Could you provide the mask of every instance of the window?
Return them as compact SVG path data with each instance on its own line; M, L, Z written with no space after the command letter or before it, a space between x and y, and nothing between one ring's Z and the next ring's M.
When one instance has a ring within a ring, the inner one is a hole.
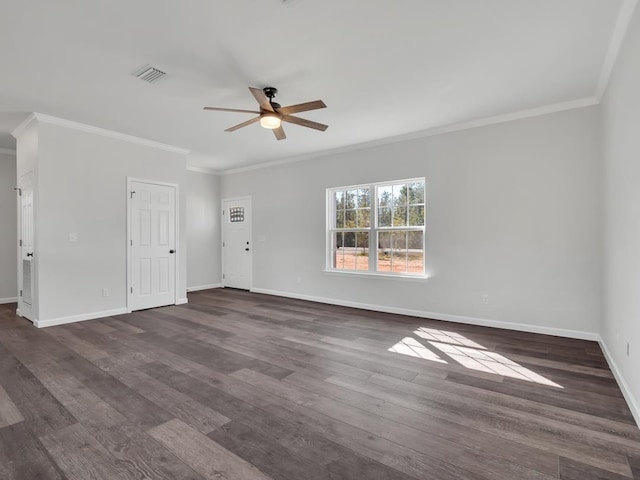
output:
M327 190L328 209L327 257L327 266L328 270L397 275L420 276L424 275L425 223L425 179L422 178L364 185L333 188Z
M231 223L235 223L244 222L244 207L232 207L230 208L229 209L229 220Z

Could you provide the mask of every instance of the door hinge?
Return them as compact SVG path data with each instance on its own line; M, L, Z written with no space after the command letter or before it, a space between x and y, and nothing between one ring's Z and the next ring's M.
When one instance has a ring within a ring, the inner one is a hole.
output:
M223 240L222 245L224 247L225 247L225 243Z
M22 294L22 290L19 290L19 296L22 297L23 293Z
M19 246L22 246L23 244L22 239L20 239L19 242Z
M135 191L131 191L130 193L130 197L132 200L135 193L136 193Z
M22 189L18 187L14 187L14 190L17 191L18 195L21 196L22 196Z
M130 245L133 246L133 240L130 240Z
M225 275L223 272L222 277L224 279L225 279Z
M224 217L225 213L225 210L222 210L222 214Z
M130 293L133 293L133 289L132 286L130 289Z

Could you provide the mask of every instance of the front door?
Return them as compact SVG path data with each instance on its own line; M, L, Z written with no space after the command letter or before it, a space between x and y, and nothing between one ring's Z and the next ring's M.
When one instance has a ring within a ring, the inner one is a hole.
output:
M252 266L251 257L251 197L223 200L222 232L223 236L223 286L249 290L251 286L251 270Z
M34 215L33 172L30 172L20 177L20 183L19 187L20 195L20 248L19 289L18 309L21 315L33 321L34 319Z
M130 273L129 310L138 310L167 305L176 303L176 187L139 181L131 181L128 194L130 199L130 233L129 237L130 257Z

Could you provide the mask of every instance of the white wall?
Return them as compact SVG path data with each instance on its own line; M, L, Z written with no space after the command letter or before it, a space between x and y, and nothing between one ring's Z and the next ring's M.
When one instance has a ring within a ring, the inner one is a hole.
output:
M186 156L181 154L58 125L39 121L37 127L36 246L35 250L37 271L38 319L41 324L95 314L122 311L126 306L126 176L179 184L179 207L179 224L180 244L178 248L180 281L178 291L178 298L186 297ZM27 139L20 136L18 140L18 159ZM108 288L112 294L108 297L102 297L102 288ZM72 232L77 234L77 243L68 242Z
M640 422L640 308L640 90L640 9L637 9L630 25L602 106L604 169L604 301L602 330L601 334L616 371L621 378L637 421ZM627 342L630 348L627 356Z
M220 237L220 188L219 176L211 174L192 171L187 171L187 246L188 252L187 275L187 290L193 290L216 287L220 286L221 278Z
M350 152L345 152L221 177L222 197L253 195L253 289L342 303L365 304L387 310L407 309L428 316L515 328L597 338L600 308L600 130L598 108L591 107ZM366 278L323 273L325 266L325 188L404 178L425 176L427 184L427 236L426 269L431 278L423 281L400 281L396 279ZM482 294L489 294L490 305L482 305ZM266 242L256 242L257 235L266 237Z
M16 185L16 155L0 152L0 303L13 302L17 295L17 222L17 193L13 190Z

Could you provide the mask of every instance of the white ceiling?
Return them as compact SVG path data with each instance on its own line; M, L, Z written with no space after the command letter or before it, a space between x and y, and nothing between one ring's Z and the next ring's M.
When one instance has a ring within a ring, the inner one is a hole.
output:
M434 128L597 96L623 0L295 0L288 5L279 0L113 0L100 2L81 0L2 0L0 14L0 147L12 147L10 131L33 111L190 149L195 155L189 160L193 166L222 170L328 150ZM254 110L256 104L246 87L276 86L281 91L276 100L283 106L322 98L329 108L298 115L331 126L325 133L285 123L288 138L278 143L270 132L255 124L230 134L222 130L250 118L249 114L204 112L203 105ZM131 75L147 63L167 71L169 75L155 84L144 83Z

